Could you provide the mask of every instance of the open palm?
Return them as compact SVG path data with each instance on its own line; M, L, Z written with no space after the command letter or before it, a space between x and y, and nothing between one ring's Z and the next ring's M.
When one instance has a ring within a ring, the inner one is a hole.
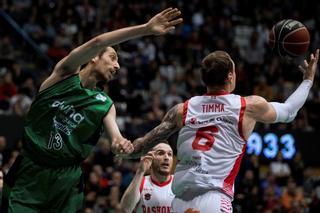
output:
M151 18L147 24L147 26L151 34L157 35L161 35L166 33L176 28L175 27L175 26L183 21L183 19L182 18L178 18L179 15L181 15L181 11L176 8L172 9L173 8L167 8L153 17L154 18Z
M302 71L304 74L304 79L312 80L313 82L315 74L317 70L317 67L319 59L319 50L318 48L315 52L315 53L310 54L310 59L308 63L305 59L303 65L300 65L299 67Z

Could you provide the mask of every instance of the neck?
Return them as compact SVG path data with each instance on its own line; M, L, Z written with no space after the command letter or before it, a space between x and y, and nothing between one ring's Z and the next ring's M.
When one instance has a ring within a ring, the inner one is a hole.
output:
M94 75L91 71L92 69L90 64L89 64L83 68L80 72L79 74L82 86L88 88L92 89L96 87L96 83L97 83L96 79Z
M168 181L170 177L170 174L166 176L165 176L158 174L155 173L151 171L151 175L150 173L152 179L160 183L162 183Z
M231 91L232 90L228 88L228 85L221 87L207 87L207 93L221 94L222 92L222 94L225 93L230 93Z

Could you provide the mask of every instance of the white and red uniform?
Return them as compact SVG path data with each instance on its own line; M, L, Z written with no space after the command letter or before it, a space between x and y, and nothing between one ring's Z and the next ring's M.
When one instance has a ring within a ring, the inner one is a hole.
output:
M231 202L233 198L235 178L239 170L241 160L245 152L246 142L243 136L242 129L242 121L246 105L244 97L232 94L207 94L202 96L195 96L184 103L183 126L179 133L177 144L177 163L173 185L173 191L176 197L172 203L173 212L183 212L188 209L198 210L202 213L210 212L232 212Z
M174 197L174 195L171 188L172 186L173 175L170 175L170 177L168 181L161 183L157 182L157 181L152 179L151 176L145 176L142 181L140 187L141 198L134 212L139 213L170 213L171 211L171 204Z

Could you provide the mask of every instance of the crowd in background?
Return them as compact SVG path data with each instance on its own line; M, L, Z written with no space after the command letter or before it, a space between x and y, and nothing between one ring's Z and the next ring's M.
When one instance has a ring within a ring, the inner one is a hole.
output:
M171 6L175 6L182 10L184 22L169 35L156 37L147 37L127 42L117 47L121 68L115 78L106 90L115 103L117 111L117 121L123 134L130 139L139 137L159 123L167 109L195 95L203 94L205 89L199 75L201 60L205 55L214 50L226 50L234 60L236 65L237 81L236 93L243 95L256 94L264 97L269 101L284 101L297 86L302 79L302 75L297 68L304 58L282 59L272 53L268 45L269 30L276 22L286 18L297 19L306 25L311 35L310 52L320 46L320 18L316 14L320 14L320 5L316 0L308 1L272 0L268 1L230 0L192 0L188 1L178 0L173 1L111 0L3 0L0 4L0 114L19 116L23 117L27 112L40 84L50 73L55 63L68 54L70 50L98 34L127 26L143 23L162 9ZM277 161L271 163L266 172L261 173L258 159L254 156L247 156L242 165L234 203L234 212L300 212L309 208L311 212L320 212L320 190L317 178L310 175L310 170L304 166L300 158L289 163L282 160L280 155ZM86 176L86 211L100 212L117 211L121 196L131 179L135 170L136 162L125 162L118 166L114 162L109 147L98 143L96 149L83 165ZM286 129L302 131L314 131L320 129L320 114L316 111L320 106L319 74L317 76L306 104L299 113L295 121L290 124L268 125L259 125L256 129ZM0 136L0 161L4 171L11 165L16 156L21 145L17 143L14 151L5 149L5 138ZM7 20L6 15L12 18L26 34L22 34Z

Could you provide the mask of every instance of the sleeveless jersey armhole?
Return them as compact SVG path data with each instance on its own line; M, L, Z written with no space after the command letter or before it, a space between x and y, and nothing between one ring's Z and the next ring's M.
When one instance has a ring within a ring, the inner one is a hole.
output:
M184 102L183 109L182 122L183 126L185 126L187 115L188 108L188 104L189 100L188 100Z
M140 184L139 190L141 195L143 189L145 180L145 176L144 176Z
M243 120L244 114L246 107L246 102L245 98L241 96L240 98L241 106L239 116L238 127L238 131L241 138L245 141L246 141L246 140L243 133Z

